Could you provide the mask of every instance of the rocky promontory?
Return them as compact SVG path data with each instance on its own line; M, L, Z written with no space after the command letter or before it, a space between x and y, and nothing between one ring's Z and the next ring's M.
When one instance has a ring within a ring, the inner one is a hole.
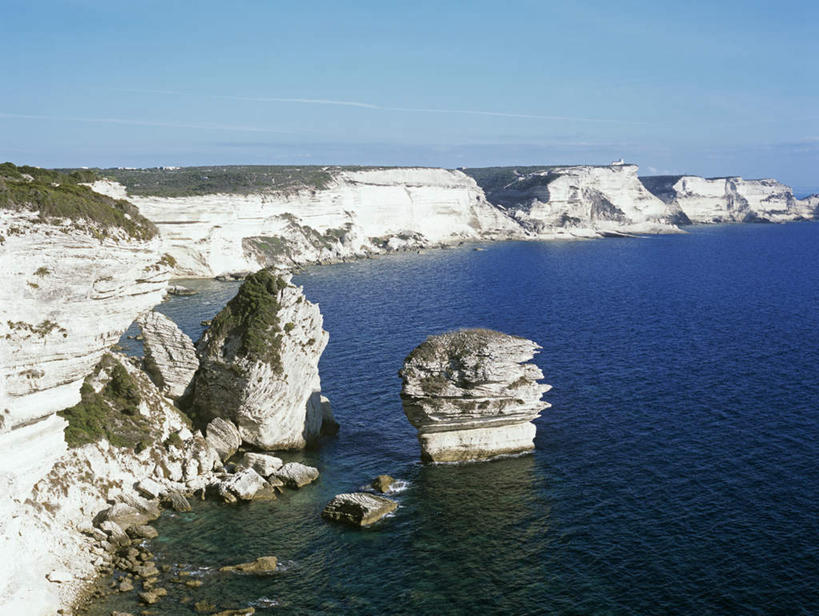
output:
M534 448L535 425L531 422L549 405L540 398L551 386L537 382L544 377L539 367L529 362L540 348L534 341L486 329L466 329L429 337L407 357L399 374L403 381L401 396L405 413L413 426L417 428L423 460L431 462L449 462L484 459L500 455L524 452Z
M193 380L190 402L191 412L200 425L219 417L235 422L243 442L265 450L302 448L319 437L325 424L329 430L334 424L328 401L321 396L318 362L328 340L328 333L322 329L322 317L318 306L307 301L300 288L293 286L287 279L267 270L262 270L247 277L236 295L216 317L197 345L200 363Z

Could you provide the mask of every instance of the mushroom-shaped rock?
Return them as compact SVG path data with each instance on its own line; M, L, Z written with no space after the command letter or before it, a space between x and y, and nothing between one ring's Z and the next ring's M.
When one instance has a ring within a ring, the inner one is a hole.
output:
M141 316L137 322L142 330L146 370L154 382L165 394L174 399L181 397L190 383L199 365L193 341L170 319L157 311L151 311Z
M292 488L299 488L312 482L319 477L319 473L318 469L296 462L291 462L284 465L273 473L273 476L282 481L285 486Z
M233 423L218 416L208 424L206 430L206 442L216 450L222 461L226 460L236 452L241 443L241 438L238 430Z
M397 508L397 503L385 497L367 493L360 492L340 494L334 497L327 505L321 513L324 518L357 526L366 526L376 522Z
M485 459L503 454L513 454L533 449L536 428L531 421L550 405L540 399L552 387L537 381L544 376L537 366L528 362L541 348L533 341L486 329L466 329L429 337L407 357L399 374L403 381L401 396L405 413L412 425L417 428L423 460L433 462L448 462Z
M193 381L191 402L195 415L204 422L218 416L235 421L244 442L265 450L302 448L320 437L324 418L330 411L321 399L318 361L328 341L328 334L322 328L323 320L318 306L307 301L300 288L292 285L285 279L267 270L262 270L247 277L236 295L216 317L197 345L200 364Z

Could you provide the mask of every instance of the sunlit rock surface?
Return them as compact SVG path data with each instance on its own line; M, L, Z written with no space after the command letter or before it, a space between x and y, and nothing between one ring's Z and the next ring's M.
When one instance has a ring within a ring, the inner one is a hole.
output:
M239 271L253 271L268 265L338 261L346 258L471 239L516 237L525 235L520 226L501 209L490 204L474 180L459 171L429 168L388 168L384 169L335 170L327 186L280 193L267 191L247 194L210 194L186 197L127 196L159 229L165 243L165 249L177 259L177 275L210 276ZM118 197L126 197L125 186L107 180L93 183L94 189Z
M534 341L484 329L468 329L429 337L407 357L400 372L403 382L401 396L405 413L412 424L417 428L423 460L435 462L449 462L482 459L504 454L512 454L534 449L535 426L532 422L549 404L541 400L542 395L552 387L538 382L544 376L537 366L529 362L540 348Z
M692 223L755 222L785 222L804 218L808 219L816 217L816 204L809 200L798 200L790 188L774 179L754 179L748 180L738 177L705 178L696 176L648 176L640 179L652 193L669 205L679 207Z
M328 403L322 403L318 363L328 340L328 334L322 328L323 319L318 306L307 301L300 288L294 286L285 279L267 271L261 271L248 277L233 300L219 314L197 345L201 364L195 376L192 391L192 410L198 421L206 422L215 417L222 417L235 423L244 442L265 450L302 448L321 436L324 417L331 418Z
M199 364L194 345L190 338L170 319L159 312L151 311L141 316L137 321L143 335L143 342L145 369L157 385L170 397L174 399L181 397L190 383Z

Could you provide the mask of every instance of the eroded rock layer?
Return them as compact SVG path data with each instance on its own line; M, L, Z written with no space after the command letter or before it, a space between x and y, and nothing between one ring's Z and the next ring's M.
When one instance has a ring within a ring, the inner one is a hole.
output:
M197 346L200 358L200 366L194 378L192 393L192 411L199 422L207 422L219 416L235 423L244 442L265 450L302 448L321 436L323 423L332 419L328 403L321 398L318 362L328 340L328 334L322 328L322 317L318 306L307 301L301 290L275 274L262 270L248 277L233 300L217 316Z
M447 462L480 459L526 451L534 447L535 426L531 422L549 404L541 400L542 395L552 387L538 382L544 376L537 366L529 362L540 348L534 341L485 329L467 329L429 337L407 357L400 372L403 382L401 396L405 414L417 429L424 461Z

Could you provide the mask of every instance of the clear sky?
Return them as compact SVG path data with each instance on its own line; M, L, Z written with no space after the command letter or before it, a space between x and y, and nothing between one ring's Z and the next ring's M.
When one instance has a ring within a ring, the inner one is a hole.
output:
M562 1L278 1L0 0L0 160L48 166L135 166L213 164L410 164L452 167L515 164L603 163L622 157L641 165L641 173L684 173L776 177L802 190L819 188L819 4L816 0Z

